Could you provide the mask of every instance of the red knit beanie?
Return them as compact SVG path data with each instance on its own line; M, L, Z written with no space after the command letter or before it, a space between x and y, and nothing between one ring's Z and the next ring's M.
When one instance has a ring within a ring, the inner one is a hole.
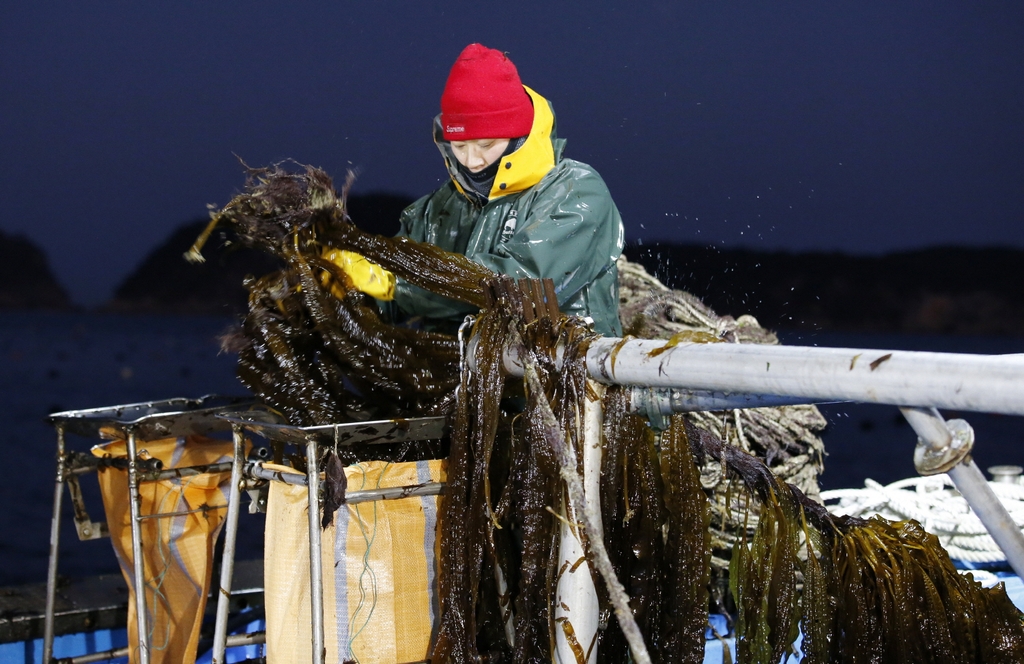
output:
M445 140L468 140L488 138L512 138L529 135L534 117L532 103L522 84L515 65L502 52L477 44L471 44L464 49L451 69L441 100L441 120Z

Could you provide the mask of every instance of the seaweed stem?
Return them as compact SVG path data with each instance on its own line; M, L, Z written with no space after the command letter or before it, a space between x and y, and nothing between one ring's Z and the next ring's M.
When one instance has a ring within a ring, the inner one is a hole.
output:
M550 406L543 397L544 393L532 356L528 353L524 357L524 373L527 379L531 394L537 403L544 425L542 434L558 458L560 467L560 473L566 484L570 501L581 508L576 510L583 522L583 527L587 532L594 563L604 580L620 626L628 642L635 664L651 664L651 659L629 604L629 597L615 572L603 541L603 530L600 517L596 512L595 506L585 499L582 481L579 475L575 452L566 440Z
M220 221L221 217L220 213L211 215L210 221L187 252L183 254L184 259L191 263L203 263L205 260L201 253L202 248Z

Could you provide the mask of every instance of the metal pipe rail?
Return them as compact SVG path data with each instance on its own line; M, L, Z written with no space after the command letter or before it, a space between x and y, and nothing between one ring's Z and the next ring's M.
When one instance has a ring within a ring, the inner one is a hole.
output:
M245 439L240 426L232 425L233 452L229 490L229 494L224 537L224 548L219 579L218 599L215 616L215 629L211 660L213 664L224 664L227 639L229 604L233 581L235 551L236 547L242 476L245 460Z
M137 606L136 615L138 642L138 661L142 664L149 664L151 643L148 627L148 616L146 592L148 586L145 581L145 560L143 556L143 548L141 530L141 511L137 463L138 455L137 444L138 440L136 427L129 427L127 433L127 449L129 461L128 475L130 508L131 519L130 524L133 561L132 567Z
M443 493L445 483L435 482L421 484L354 491L345 491L345 504L353 504L383 500L393 500L411 497L439 495ZM299 486L308 486L307 476L303 473L288 473L265 468L261 462L250 462L246 464L244 474L249 477L267 481L279 481L287 484ZM322 490L324 483L321 479L319 488ZM251 489L250 484L245 485Z
M586 357L588 372L596 381L611 384L718 392L730 395L769 395L804 398L805 402L848 401L1018 415L1024 415L1024 355L995 356L888 350L782 346L728 343L710 344L681 343L666 349L666 341L601 338L592 343ZM505 368L514 373L522 373L512 349L505 354Z
M314 664L324 664L326 659L323 602L322 548L320 524L320 510L321 502L319 482L307 483L309 551L310 559L310 576L312 631L312 651ZM311 435L307 438L306 451L306 462L309 475L314 478L319 478L317 441L315 436Z
M58 423L56 427L57 443L57 470L54 494L54 506L51 522L50 545L47 576L47 589L44 620L43 661L48 663L52 660L54 636L54 621L61 522L63 489L66 480L65 451L65 434L64 427Z
M964 420L945 421L935 408L903 408L901 412L918 435L918 445L915 451L915 467L923 476L946 472L956 488L968 503L1006 557L1007 561L1018 576L1024 576L1024 536L991 487L970 455L974 440L974 432Z

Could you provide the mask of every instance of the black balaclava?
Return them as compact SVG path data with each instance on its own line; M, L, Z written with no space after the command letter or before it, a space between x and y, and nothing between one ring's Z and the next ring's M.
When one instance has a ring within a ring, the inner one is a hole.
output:
M464 182L468 183L472 189L471 193L482 199L482 202L486 202L493 186L493 182L503 158L519 149L524 144L527 136L512 138L502 155L486 168L476 173L472 172L456 159L455 163Z

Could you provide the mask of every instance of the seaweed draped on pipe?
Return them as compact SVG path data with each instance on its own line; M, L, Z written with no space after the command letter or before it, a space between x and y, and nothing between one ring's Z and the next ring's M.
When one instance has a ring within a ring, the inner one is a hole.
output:
M597 661L702 662L711 566L713 511L700 472L716 465L730 481L724 500L726 513L760 505L755 527L741 529L728 565L739 662L778 662L802 628L804 657L808 662L1024 662L1022 618L1000 587L987 589L955 570L941 546L916 523L834 517L800 490L778 479L760 460L678 415L660 435L628 410L628 393L614 386L605 392L600 501L589 506L573 488L578 478L584 401L591 397L582 360L592 335L579 319L524 316L525 302L508 282L466 259L425 245L361 233L346 216L343 201L324 172L308 167L297 173L276 167L250 170L246 190L215 214L212 224L229 224L243 242L281 257L282 270L250 281L250 308L240 342L240 376L253 391L297 425L322 424L372 415L449 414L452 422L447 489L441 502L440 621L432 662L550 662L557 629L570 633L571 621L556 621L550 609L557 577L559 526L566 517L578 522L591 570L596 570L602 617L597 644L576 644L577 660L596 647ZM383 323L372 300L348 288L344 274L321 257L326 247L355 250L404 279L433 292L483 307L471 330L478 339L475 370L460 365L456 339ZM528 363L529 383L506 377L500 353L513 342ZM564 348L562 367L555 365L555 346Z
M778 661L796 635L797 620L804 634L804 662L1024 662L1024 630L1019 613L1000 586L986 590L969 575L959 574L934 535L927 534L916 521L890 522L880 518L835 517L792 486L779 482L759 461L684 422L696 459L714 458L729 467L765 507L752 539L734 548L729 580L737 607L737 651L739 662ZM797 572L804 578L802 592L796 593Z

